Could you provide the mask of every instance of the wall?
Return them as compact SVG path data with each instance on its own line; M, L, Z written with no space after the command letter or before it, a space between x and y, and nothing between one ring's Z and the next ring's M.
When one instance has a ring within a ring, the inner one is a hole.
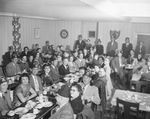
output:
M115 30L120 31L120 35L118 39L116 40L118 43L118 47L121 48L122 44L125 40L125 37L129 37L131 38L132 33L131 35L132 25L131 23L121 22L99 22L99 31L98 36L101 40L103 42L101 43L105 45L103 46L107 46L107 44L110 40L110 36L109 33L110 35L110 30ZM131 41L132 43L132 38ZM106 48L105 49L106 51Z
M72 48L73 44L72 40L76 40L79 33L80 35L81 31L81 22L62 21L51 21L45 20L29 19L21 18L21 31L22 37L20 41L21 42L23 47L26 45L30 47L31 49L32 45L32 44L39 43L41 48L44 44L45 46L45 41L49 40L50 42L50 44L59 45L63 44L61 45L70 44ZM69 34L67 38L65 39L61 38L60 35L60 31L63 29L67 29L69 32ZM35 39L34 36L34 29L36 28L40 28L40 37L39 39Z
M32 47L32 44L39 43L41 48L44 45L46 40L49 40L51 44L58 45L62 44L64 45L69 44L71 48L73 47L74 43L77 38L78 35L81 34L83 35L83 38L87 39L88 37L88 31L96 31L97 25L97 23L95 22L72 21L58 21L44 20L36 19L24 18L20 18L21 28L20 33L21 31L21 37L20 41L22 45L22 47L27 46L30 48ZM117 40L119 45L119 48L121 48L121 44L125 41L125 37L130 37L130 39L134 46L135 48L136 43L136 39L137 33L145 33L150 34L150 24L139 23L119 22L98 22L98 38L100 38L101 39L105 49L106 49L107 44L110 40L110 36L109 34L110 30L121 30L121 32L120 36ZM12 17L0 16L0 56L5 53L8 49L8 46L12 45L13 38L12 35ZM60 36L60 32L63 28L64 29L68 30L69 34L69 35L66 39L62 39ZM40 28L40 38L35 40L34 35L34 29L36 28ZM96 38L92 38L91 41L93 44ZM1 63L1 59L0 57L0 61Z

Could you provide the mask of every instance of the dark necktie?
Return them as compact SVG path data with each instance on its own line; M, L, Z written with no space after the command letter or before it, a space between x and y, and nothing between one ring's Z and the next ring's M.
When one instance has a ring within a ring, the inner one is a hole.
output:
M2 94L2 99L5 100L6 98L5 99L5 94Z

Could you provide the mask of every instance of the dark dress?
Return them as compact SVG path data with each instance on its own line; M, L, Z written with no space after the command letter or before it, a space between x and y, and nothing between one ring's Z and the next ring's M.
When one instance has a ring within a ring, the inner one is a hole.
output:
M81 96L78 96L78 97L70 101L71 106L73 110L74 114L78 114L79 113L83 110L84 106L82 102Z

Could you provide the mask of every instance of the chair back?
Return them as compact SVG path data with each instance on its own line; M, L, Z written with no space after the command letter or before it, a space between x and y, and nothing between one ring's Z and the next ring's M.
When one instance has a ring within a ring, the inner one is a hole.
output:
M139 103L128 102L117 98L117 119L133 119L133 117L136 117L134 119L138 119L139 107Z
M130 89L131 91L140 92L147 93L147 91L148 83L145 81L130 81Z
M95 119L95 117L94 113L90 107L86 105L84 105L84 107L82 111L78 114L77 115L76 119Z

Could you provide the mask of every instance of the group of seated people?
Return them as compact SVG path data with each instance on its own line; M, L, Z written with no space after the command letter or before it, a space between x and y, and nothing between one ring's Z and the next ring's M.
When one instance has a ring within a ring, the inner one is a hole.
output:
M4 102L0 105L1 115L5 115L11 110L17 107L26 102L34 97L43 93L43 87L51 86L60 82L64 85L62 86L68 87L69 92L67 95L67 91L63 92L62 89L56 93L61 92L59 96L65 97L65 99L61 99L56 96L57 103L61 107L62 101L69 101L73 110L74 117L81 112L86 108L89 110L86 106L91 107L91 109L93 104L98 105L100 104L102 100L105 102L105 100L110 98L112 92L111 91L113 88L110 76L111 69L109 63L110 63L109 59L104 56L101 56L96 53L96 47L94 46L88 50L84 47L83 52L79 51L74 51L70 52L64 51L60 49L54 52L54 54L42 54L39 48L37 48L36 52L30 51L25 47L23 52L21 52L19 56L16 52L12 52L11 62L7 63L5 68L6 72L6 76L5 78L1 78L0 89L1 94L8 99L4 101L3 97L0 98ZM15 89L13 95L13 100L9 93L7 77L14 77L19 75L19 85ZM65 76L71 73L75 73L77 72L79 73L79 77L77 81L68 81L70 82L64 80ZM89 117L94 118L93 113L90 109ZM5 90L1 89L4 83ZM53 116L49 117L53 119Z
M74 51L68 49L64 50L64 45L57 46L55 51L53 45L49 45L49 41L46 41L46 45L41 49L37 43L32 51L28 47L24 47L24 51L17 53L13 51L13 47L10 47L9 52L5 53L3 57L5 66L6 73L6 77L16 76L20 75L19 81L20 83L14 91L13 100L10 98L10 94L8 88L8 84L6 78L0 78L0 107L1 115L4 115L10 110L21 105L23 103L43 93L43 87L47 86L51 86L60 82L64 85L61 88L57 93L56 99L59 106L58 112L51 116L50 119L54 119L58 116L63 116L67 119L72 119L71 116L76 117L76 115L82 112L85 107L83 106L86 105L92 108L92 104L98 105L101 103L104 107L107 100L111 98L112 92L113 87L112 82L110 75L114 71L119 77L120 82L124 87L126 80L126 73L125 66L130 63L133 67L133 71L131 73L131 77L133 73L148 73L150 69L150 57L148 57L146 61L145 61L140 52L135 58L134 50L130 50L128 57L123 57L122 54L125 54L120 50L116 50L116 57L111 57L103 53L103 47L100 40L96 46L90 45L89 41L85 42L79 40ZM71 73L76 73L77 71L79 74L79 79L76 81L65 81L65 76ZM65 105L68 112L65 113L65 109L66 108L62 109Z

